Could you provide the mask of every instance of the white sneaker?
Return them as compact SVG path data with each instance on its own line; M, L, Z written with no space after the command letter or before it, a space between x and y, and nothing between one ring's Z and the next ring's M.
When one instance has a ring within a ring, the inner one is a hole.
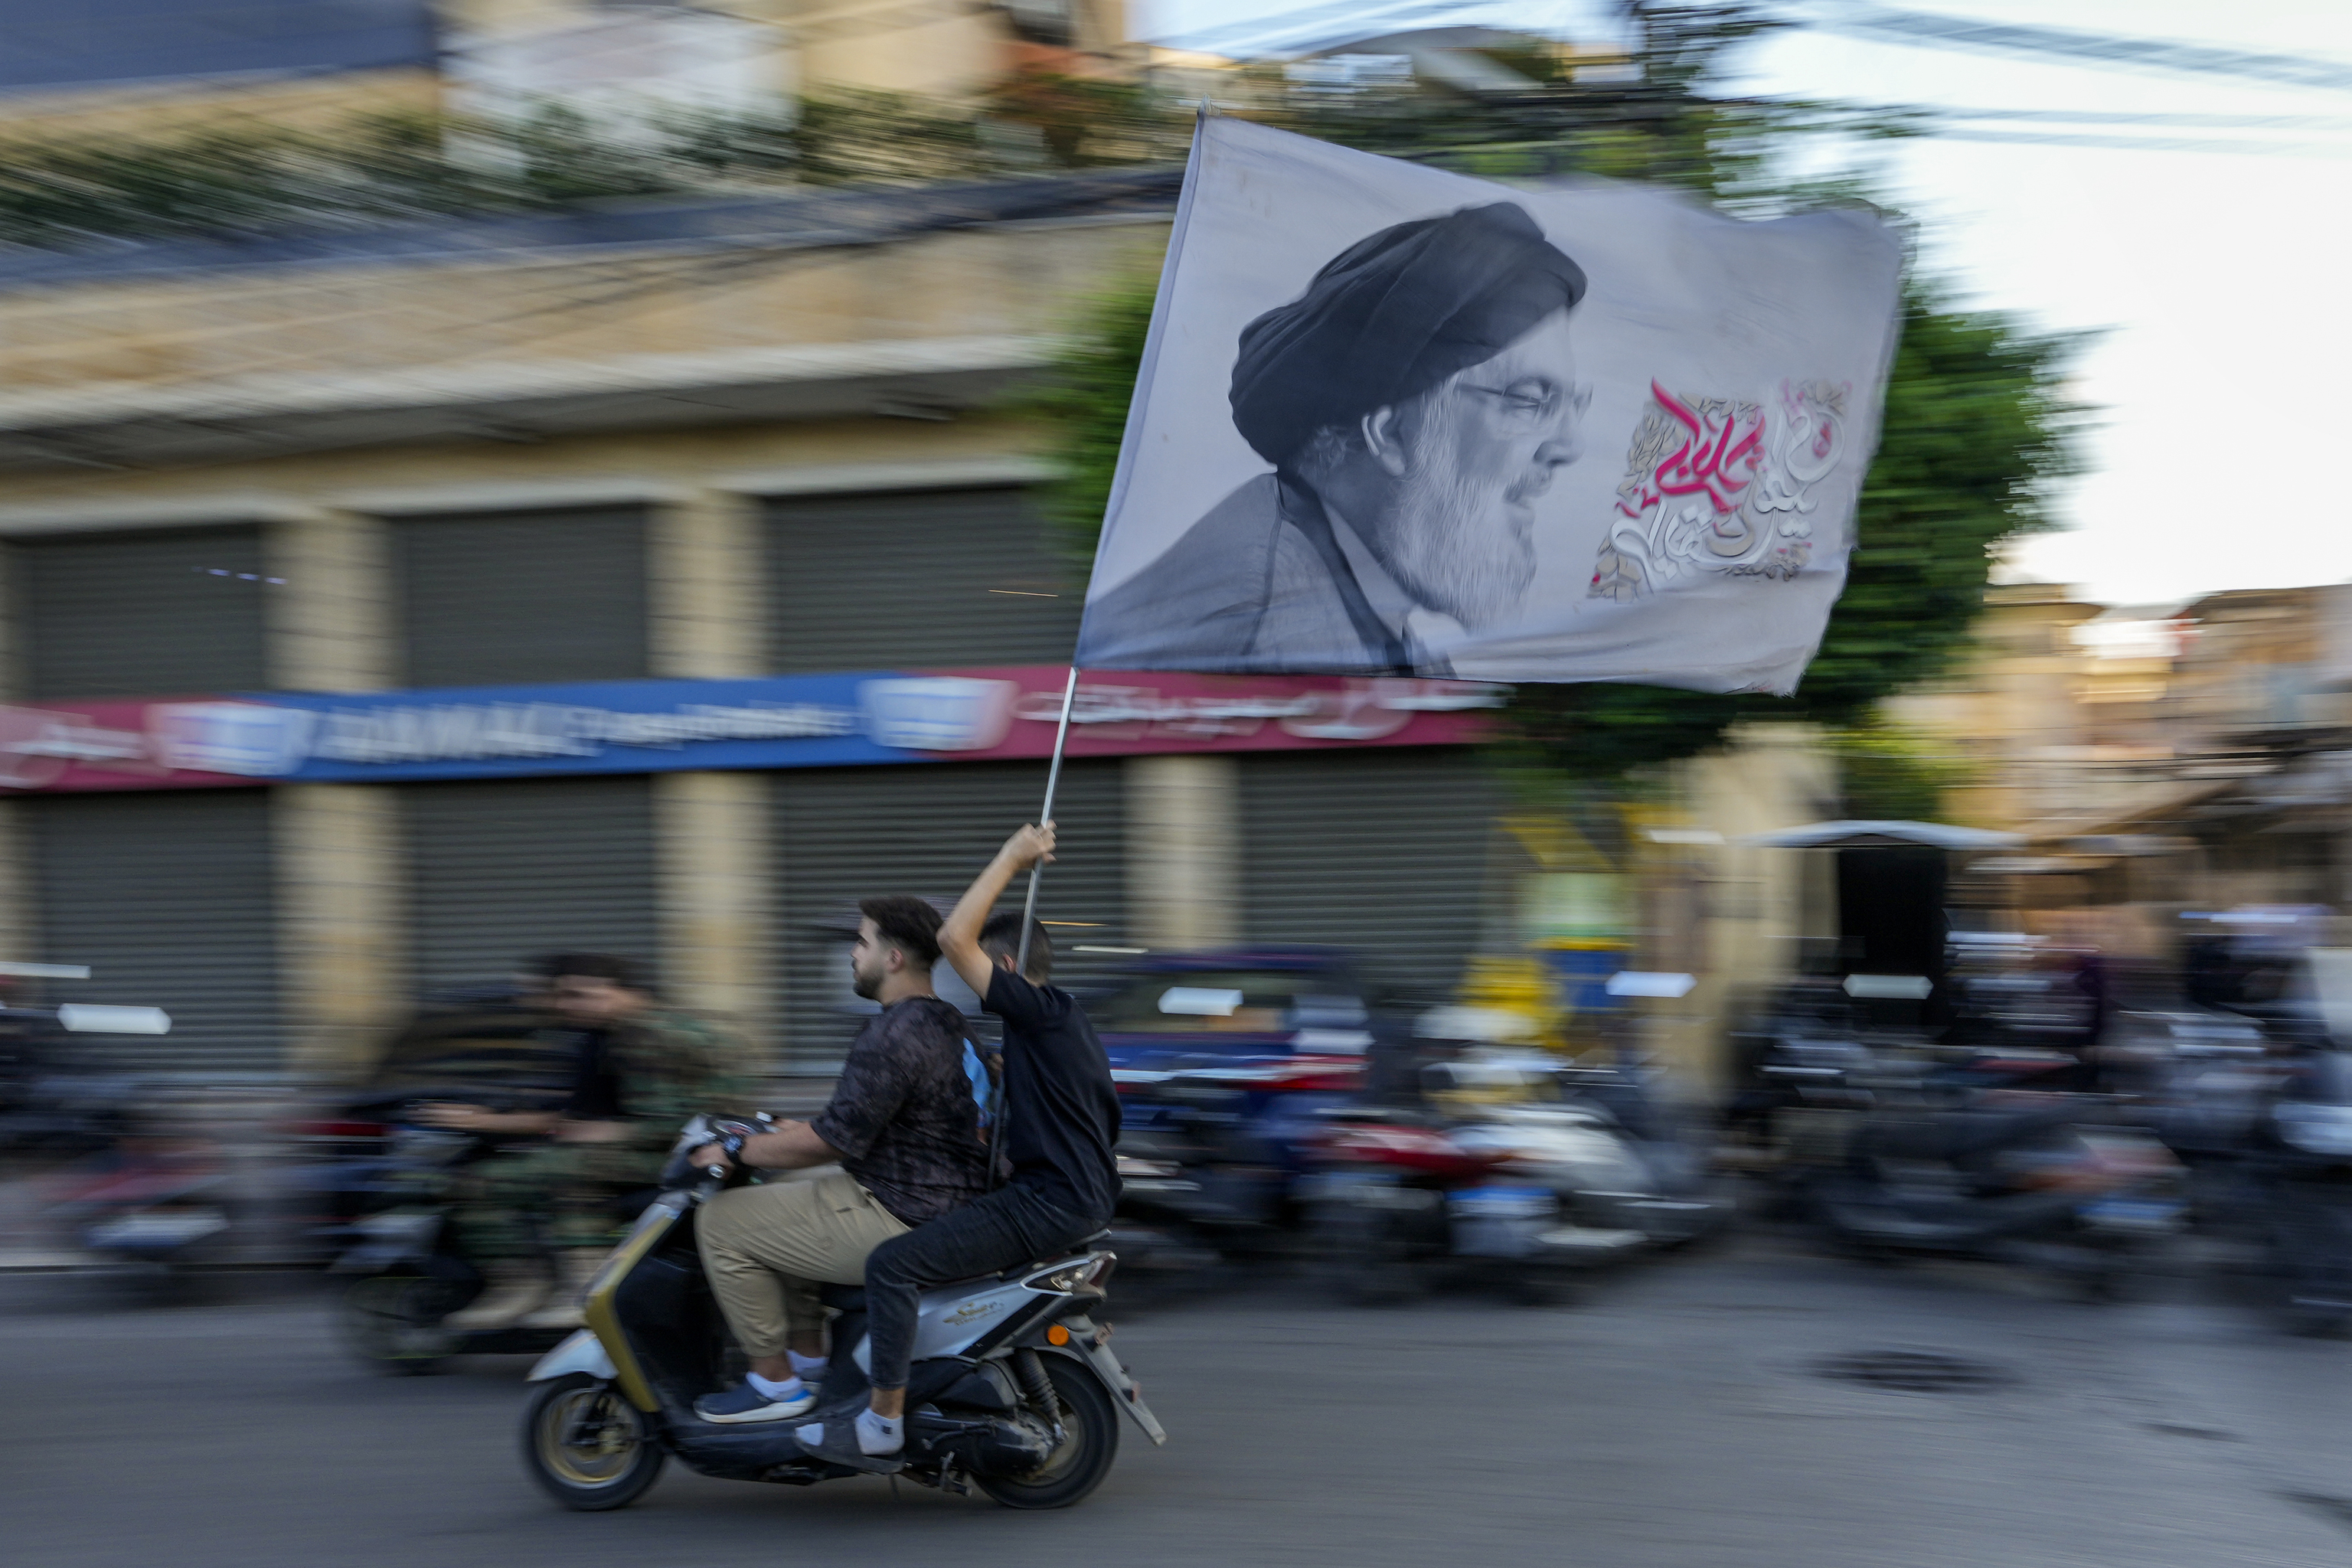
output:
M444 1319L442 1328L460 1334L509 1329L547 1302L552 1283L527 1261L505 1260L489 1265L485 1289L472 1303Z

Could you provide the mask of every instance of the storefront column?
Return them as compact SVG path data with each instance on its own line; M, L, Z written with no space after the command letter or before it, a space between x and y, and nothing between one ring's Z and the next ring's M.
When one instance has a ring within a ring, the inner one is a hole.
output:
M0 798L0 959L26 963L40 960L40 928L26 812L18 801ZM13 613L16 603L14 551L0 543L0 701L14 701L24 696L24 666L21 630Z
M754 498L712 489L654 507L648 534L651 625L649 645L653 675L678 679L725 679L766 673L759 503Z
M36 898L37 887L30 843L31 826L24 801L0 798L0 959L19 962L35 962L42 960L40 918Z
M769 865L769 778L762 773L679 773L654 774L662 983L667 1000L723 1025L748 1048L749 1064L764 1072L780 1058L770 989L770 910L777 896Z
M382 518L321 508L304 516L274 521L265 531L265 557L273 583L267 596L270 683L278 689L308 691L373 691L391 689L399 683L399 652L394 616L390 532Z
M1240 941L1238 763L1232 756L1159 755L1129 758L1125 764L1127 841L1126 896L1128 936L1134 943L1158 951L1206 949L1231 945Z
M366 1068L387 1031L410 1011L398 802L394 789L364 784L314 784L278 785L272 794L271 816L276 867L279 966L292 1076L313 1081L345 1080Z

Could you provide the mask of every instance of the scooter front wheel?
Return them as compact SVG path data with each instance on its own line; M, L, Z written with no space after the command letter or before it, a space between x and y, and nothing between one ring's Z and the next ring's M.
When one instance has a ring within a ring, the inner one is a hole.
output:
M587 1512L622 1508L638 1499L656 1480L666 1456L653 1441L645 1417L608 1384L582 1373L539 1384L527 1408L520 1433L526 1467L542 1488L566 1508Z

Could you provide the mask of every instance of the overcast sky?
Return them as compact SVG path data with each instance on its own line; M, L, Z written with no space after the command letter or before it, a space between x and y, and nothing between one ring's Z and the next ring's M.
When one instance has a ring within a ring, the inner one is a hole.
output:
M1925 140L1862 153L1897 199L1927 220L1924 261L1960 284L1968 302L2015 311L2039 328L2103 333L2079 358L2075 395L2097 408L2086 473L2063 498L2068 531L2029 542L2011 563L2012 574L2079 584L2085 597L2129 605L2179 600L2218 590L2352 579L2352 497L2328 477L2352 459L2344 437L2351 348L2352 94L1892 45L1805 30L1774 36L1747 55L1742 89L1971 109L2328 117L2336 126L2273 131L2195 126L1996 122L1989 128L2036 136L2265 142L2316 147L2302 154ZM2352 0L2243 0L2227 6L2160 0L1916 0L1917 10L2352 61ZM1276 0L1147 0L1137 28L1152 36L1190 35L1293 9ZM1544 0L1450 16L1590 36L1594 10L1587 0Z

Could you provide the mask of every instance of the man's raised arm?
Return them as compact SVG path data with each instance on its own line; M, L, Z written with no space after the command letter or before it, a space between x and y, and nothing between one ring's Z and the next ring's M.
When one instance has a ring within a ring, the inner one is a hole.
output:
M1024 826L1013 835L965 892L938 931L939 947L956 973L985 1002L994 964L980 945L980 934L992 909L1014 876L1038 863L1053 861L1055 838L1054 824L1049 821L1040 826Z

